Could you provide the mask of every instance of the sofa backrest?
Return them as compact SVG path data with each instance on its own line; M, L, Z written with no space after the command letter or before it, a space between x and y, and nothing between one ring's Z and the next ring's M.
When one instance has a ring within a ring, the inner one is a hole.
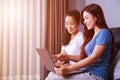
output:
M112 31L115 39L115 46L118 47L116 48L120 50L120 27L115 27L117 28L111 28Z
M115 45L117 49L116 53L117 51L117 54L114 61L112 65L110 65L110 68L108 80L115 80L120 79L119 74L118 76L118 72L120 75L120 27L115 27L117 28L111 28L112 31L114 36L115 41Z

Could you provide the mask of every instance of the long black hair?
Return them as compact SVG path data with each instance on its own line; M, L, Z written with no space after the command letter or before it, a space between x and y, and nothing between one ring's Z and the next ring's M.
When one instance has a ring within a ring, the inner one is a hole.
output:
M84 35L84 42L82 46L81 52L84 56L85 54L85 49L84 49L86 44L91 40L94 34L94 29L88 30L84 23L83 14L84 11L86 11L90 13L97 18L96 25L99 27L97 28L103 29L103 28L107 29L111 32L112 38L112 50L111 48L112 52L110 60L111 61L115 60L114 59L113 55L114 57L116 54L115 55L115 50L114 37L112 32L108 27L106 23L102 8L97 4L91 4L87 6L82 10L81 15L81 22L84 26L83 37Z
M72 16L78 25L80 22L80 12L77 10L71 10L73 11L69 11L67 12L65 17L70 16ZM64 32L62 40L62 45L66 45L70 42L71 38L71 34L68 32L66 28L64 28Z

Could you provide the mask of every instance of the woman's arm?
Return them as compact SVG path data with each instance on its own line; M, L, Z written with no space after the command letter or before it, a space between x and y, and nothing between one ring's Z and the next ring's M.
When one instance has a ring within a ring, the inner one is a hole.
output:
M68 59L76 62L80 61L82 59L81 55L67 55Z
M96 45L93 52L90 56L83 59L73 65L71 65L67 68L69 68L69 71L71 71L79 69L90 65L96 62L100 57L105 49L105 46L101 45Z
M61 51L61 53L53 56L59 59L58 60L62 61L67 60L69 60L77 62L84 58L81 53L81 55L68 55L65 51Z
M105 49L105 46L101 45L97 45L97 47L96 45L92 54L90 54L92 55L83 59L78 62L75 63L75 64L67 66L64 65L59 68L55 68L56 74L59 75L63 75L67 73L72 71L77 70L90 65L96 62L102 54Z
M61 56L60 54L58 58L60 59L61 58L64 60L63 58L69 59L69 60L77 62L81 60L82 58L83 60L82 54L80 55L68 55L65 51L61 51Z

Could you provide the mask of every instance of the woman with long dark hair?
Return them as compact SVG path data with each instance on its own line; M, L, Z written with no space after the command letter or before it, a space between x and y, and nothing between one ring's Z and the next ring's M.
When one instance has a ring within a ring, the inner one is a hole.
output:
M75 61L67 60L67 58L62 60L63 57L64 59L64 55L76 55L76 56L80 55L81 50L80 48L83 42L83 36L82 32L79 31L80 19L80 12L77 10L70 10L72 11L68 11L66 14L65 19L65 27L63 36L62 43L61 53L56 55L53 55L54 58L58 58L61 59L57 61L57 64L60 64L56 66L59 66L63 64L68 63L70 65L75 63ZM52 79L56 76L58 76L52 72L50 72L47 77L46 80L54 80Z

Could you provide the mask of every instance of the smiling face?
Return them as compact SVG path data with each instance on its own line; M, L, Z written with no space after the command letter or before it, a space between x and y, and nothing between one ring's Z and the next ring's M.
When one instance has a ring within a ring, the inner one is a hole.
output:
M67 30L70 34L76 34L78 31L78 25L74 18L71 16L66 16L65 21L65 26Z
M84 23L86 26L88 30L95 28L96 24L96 22L97 18L93 16L93 15L86 11L84 11L83 14Z

